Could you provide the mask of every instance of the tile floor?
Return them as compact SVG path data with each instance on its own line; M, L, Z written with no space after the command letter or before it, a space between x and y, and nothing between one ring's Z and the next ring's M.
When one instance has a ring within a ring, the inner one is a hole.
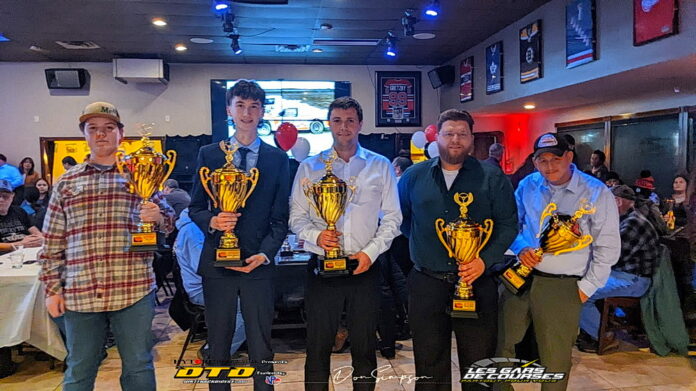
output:
M696 390L696 372L687 358L676 356L660 357L649 352L629 351L600 356L574 351L569 390L676 391ZM164 305L158 307L153 327L157 341L155 348L155 362L158 390L206 390L208 385L184 384L182 380L173 378L175 371L174 363L178 356L186 334L179 329L169 317L166 310L168 301L160 295ZM56 369L50 371L48 362L34 361L32 354L13 358L20 365L17 374L0 380L0 391L61 391L62 364L57 364ZM378 355L379 377L386 379L378 383L377 391L414 391L414 384L405 379L399 382L399 375L414 375L412 341L404 341L404 350L398 351L395 360L385 360ZM274 339L275 360L287 360L287 364L276 366L276 370L288 373L275 388L279 391L301 391L305 356L299 342ZM96 390L119 390L120 360L115 347L108 350L108 357L101 366L96 383ZM333 370L350 365L350 353L332 355L332 366ZM334 372L335 383L331 388L336 391L346 391L352 388L349 381L341 381L341 374ZM185 358L194 360L201 341L191 345ZM516 390L530 391L541 389L536 383L515 386ZM458 376L458 365L454 349L452 355L453 379ZM232 386L234 390L252 391L251 385Z

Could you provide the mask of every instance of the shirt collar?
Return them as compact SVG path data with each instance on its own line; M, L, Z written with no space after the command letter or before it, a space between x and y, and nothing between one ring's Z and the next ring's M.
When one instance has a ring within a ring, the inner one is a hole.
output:
M357 147L356 152L351 158L356 157L365 160L368 158L367 151L358 143ZM321 152L320 154L323 156L328 156L330 153L335 151L333 147L331 148ZM341 159L337 157L337 161L345 162Z
M475 164L476 160L476 159L471 156L468 156L463 163L463 164L459 171L463 169L468 170L473 168ZM438 157L431 159L430 166L432 170L441 170L442 168L441 162L439 157Z
M257 136L253 142L249 145L244 145L235 138L235 136L231 136L230 139L230 143L233 144L235 143L239 145L239 147L245 147L249 149L253 152L257 154L259 153L259 150L261 143L260 137Z

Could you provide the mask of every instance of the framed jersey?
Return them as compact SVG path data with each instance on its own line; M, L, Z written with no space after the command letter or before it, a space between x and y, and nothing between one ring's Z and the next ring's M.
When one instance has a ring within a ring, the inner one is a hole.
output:
M376 72L376 120L375 122L377 127L396 127L401 126L408 127L421 126L421 72Z

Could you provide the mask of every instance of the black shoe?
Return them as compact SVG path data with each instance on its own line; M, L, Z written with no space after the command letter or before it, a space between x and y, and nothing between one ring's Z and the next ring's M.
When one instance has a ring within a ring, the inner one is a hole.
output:
M588 333L581 329L578 337L576 341L576 345L579 350L586 353L597 353L598 349L598 341L593 338Z
M389 359L390 360L395 358L395 348L391 347L384 347L379 349L380 353L385 359Z
M206 343L198 350L197 355L198 359L202 360L203 362L207 362L209 359L209 347L207 343Z
M13 375L16 371L18 366L18 364L13 362L10 362L0 368L0 379L3 378Z

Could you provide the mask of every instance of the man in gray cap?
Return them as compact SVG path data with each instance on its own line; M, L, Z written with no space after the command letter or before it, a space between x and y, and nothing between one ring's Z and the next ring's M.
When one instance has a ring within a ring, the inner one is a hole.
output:
M580 321L581 333L577 343L579 350L586 352L597 352L599 335L600 313L595 304L597 300L613 297L640 297L648 290L658 257L659 241L658 233L644 215L634 209L636 194L631 188L625 185L619 185L611 189L616 201L620 218L621 254L617 263L613 266L608 280L605 286L599 289L583 304Z
M502 169L501 161L502 161L504 150L504 146L499 143L494 143L489 146L489 157L483 161L493 165Z
M12 205L14 194L12 189L12 185L8 180L0 179L0 253L12 251L18 246L33 247L37 247L41 245L43 241L43 236L39 229L32 224L28 215L21 207Z

